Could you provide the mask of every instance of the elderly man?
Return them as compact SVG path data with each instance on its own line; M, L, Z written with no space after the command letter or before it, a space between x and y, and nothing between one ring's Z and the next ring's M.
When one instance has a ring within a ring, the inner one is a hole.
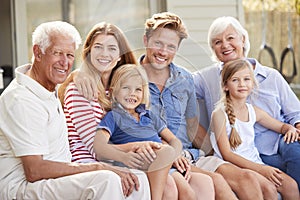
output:
M57 96L56 86L64 81L68 75L74 62L75 51L81 42L81 38L76 28L65 22L55 21L41 24L37 27L32 36L33 42L33 63L18 67L16 71L16 77L3 93L0 99L0 185L1 189L0 199L118 199L125 199L128 195L130 199L149 199L150 196L148 182L143 172L139 177L125 169L113 167L103 163L77 164L71 162L67 136L67 128L64 114Z

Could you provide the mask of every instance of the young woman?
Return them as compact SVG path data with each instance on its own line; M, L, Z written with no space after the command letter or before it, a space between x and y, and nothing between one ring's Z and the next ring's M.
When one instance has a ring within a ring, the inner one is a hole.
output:
M163 185L157 184L158 180L162 180L166 179L169 170L173 162L178 158L182 148L180 140L169 130L161 119L148 110L149 102L149 92L148 79L145 71L143 67L134 65L125 65L117 69L112 79L110 90L112 105L112 110L108 112L99 125L94 142L94 147L98 160L107 159L111 159L115 161L121 162L129 166L137 166L142 165L142 167L147 173L151 189L152 199L161 199ZM205 179L205 175L190 172L189 164L185 160L180 158L178 162L183 162L181 166L185 173L182 174L178 171L172 170L174 179L178 187L179 195L184 191L181 190L190 191L185 195L185 199L214 199L214 194L212 181L205 183L209 185L202 184L205 182L201 179L202 175ZM139 157L126 153L131 151L136 147L135 142L140 142L142 141L152 141L158 144L154 150L157 157L152 157L150 152L146 149L142 149L137 150ZM193 188L202 193L196 194ZM168 145L162 144L162 140L166 142ZM191 187L188 183L195 185Z
M223 97L212 114L212 131L211 140L215 153L215 155L242 168L247 168L256 172L258 180L261 186L264 199L277 199L276 191L272 192L266 192L266 188L273 184L281 195L283 199L299 199L299 193L297 183L290 177L278 169L264 164L259 156L258 151L254 143L254 124L257 123L278 133L284 134L284 141L288 143L297 142L299 130L289 124L283 123L273 118L261 109L246 102L248 97L257 85L254 75L252 65L245 59L239 59L226 62L221 73L221 82L223 93Z

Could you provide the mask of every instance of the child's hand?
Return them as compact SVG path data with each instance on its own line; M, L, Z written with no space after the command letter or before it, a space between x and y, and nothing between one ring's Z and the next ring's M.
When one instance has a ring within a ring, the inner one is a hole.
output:
M277 169L277 168L265 165L266 166L263 166L261 171L259 172L264 176L270 181L277 187L282 185L282 182L283 178L281 176L281 172L282 174L281 170Z
M160 149L162 144L155 142L150 141L148 142L139 142L133 147L132 151L133 151L139 154L142 158L145 161L149 164L150 164L155 160L156 156L155 150L156 150Z
M289 124L284 124L282 127L282 134L284 134L284 140L287 144L295 142L297 142L299 138L300 130Z
M175 168L182 174L188 182L191 177L190 173L191 169L190 163L189 163L187 159L182 156L180 156L175 162L174 160L173 167Z
M144 164L143 158L137 153L131 151L126 153L126 156L122 157L122 163L123 163L127 166L131 168L138 169L142 168L142 167Z

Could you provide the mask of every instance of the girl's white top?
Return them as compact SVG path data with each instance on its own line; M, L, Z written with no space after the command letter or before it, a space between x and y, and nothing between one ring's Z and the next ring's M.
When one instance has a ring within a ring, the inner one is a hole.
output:
M255 132L254 131L254 125L256 121L256 116L255 111L252 105L247 103L246 104L248 109L249 117L249 121L245 122L238 119L236 119L235 125L234 125L237 131L241 138L242 142L235 150L232 149L233 152L247 159L256 163L263 164L264 164L261 159L259 155L258 151L254 143ZM216 140L214 132L211 132L210 139L215 153L213 154L216 156L223 159L216 142ZM232 127L231 127L229 122L228 117L225 111L225 107L223 105L222 109L226 117L226 130L228 137L229 137Z

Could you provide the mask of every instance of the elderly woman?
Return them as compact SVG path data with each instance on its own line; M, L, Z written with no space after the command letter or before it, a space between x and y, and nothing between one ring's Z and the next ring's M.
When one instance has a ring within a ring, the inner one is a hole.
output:
M220 91L220 75L224 64L234 59L245 58L252 64L255 76L259 84L259 88L256 96L252 96L253 104L269 113L272 117L284 122L294 125L298 130L300 127L300 102L287 83L279 72L269 67L263 66L255 59L247 57L250 47L248 32L242 26L239 21L232 17L219 17L213 21L209 29L208 38L208 43L212 53L212 57L216 63L193 74L197 98L205 101L205 103L209 119L211 119L211 115L215 104L220 98L220 93L215 91ZM274 177L270 178L272 182L279 181L278 185L280 192L285 191L289 187L297 187L294 181L288 182L282 180L288 177L285 172L297 181L299 188L300 174L300 169L296 166L300 166L300 145L298 141L290 144L286 143L283 136L271 130L267 129L260 125L256 124L255 129L256 136L255 143L262 159L267 164L276 167L283 171L280 177ZM292 193L281 193L284 199L288 199Z

